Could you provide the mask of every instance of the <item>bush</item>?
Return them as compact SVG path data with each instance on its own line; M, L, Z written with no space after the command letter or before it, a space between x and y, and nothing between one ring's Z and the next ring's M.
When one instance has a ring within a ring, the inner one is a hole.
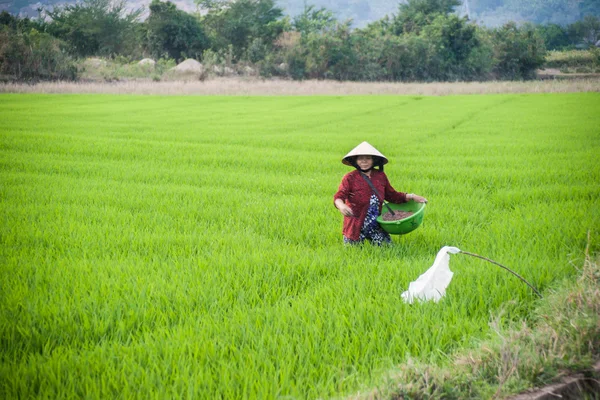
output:
M430 81L436 79L430 72L432 64L432 51L427 40L420 36L412 34L407 34L400 36L385 36L383 39L383 46L380 61L385 73L385 79L393 81Z
M531 25L526 25L520 28L512 22L492 31L492 40L494 51L494 66L493 70L497 79L508 80L525 80L535 78L537 69L541 68L544 64L546 51L542 39Z
M287 55L287 59L288 71L290 77L296 80L301 80L307 78L307 57L306 53L302 47L298 46L290 51Z
M146 30L147 48L154 58L159 58L165 56L180 61L186 58L200 58L203 52L208 46L208 40L198 20L193 16L181 10L177 9L176 5L168 1L153 0L150 5L150 15L147 20L145 26Z
M79 57L125 55L132 56L136 53L140 54L140 32L136 21L141 14L141 10L128 12L125 1L121 0L84 0L73 4L68 4L57 7L46 13L52 19L47 25L47 31L56 37L68 42L71 53Z
M487 49L483 48L476 25L472 24L465 18L460 18L455 15L440 15L429 25L423 28L422 35L429 43L429 47L433 52L435 63L430 65L430 73L436 80L475 80L480 78L490 67L486 57L488 53Z
M27 33L16 31L5 26L0 29L0 73L2 80L30 81L49 80L74 80L77 76L77 71L74 60L65 52L63 42L45 33L41 33L34 29Z
M380 63L380 60L383 49L383 45L382 41L369 35L358 33L351 36L353 56L355 61L352 65L348 66L348 73L351 80L362 81L378 81L386 79L385 74L385 70Z
M536 28L537 31L544 41L546 49L551 50L557 50L566 48L570 46L571 44L567 30L561 26L557 24L549 24L545 25L541 25Z

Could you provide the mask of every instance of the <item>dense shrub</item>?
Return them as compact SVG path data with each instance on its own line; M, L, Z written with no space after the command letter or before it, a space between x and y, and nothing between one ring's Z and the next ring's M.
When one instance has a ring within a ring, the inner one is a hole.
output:
M290 29L287 17L282 19L283 10L275 5L275 0L239 0L227 1L197 0L197 4L203 7L208 13L201 18L201 23L207 34L213 51L217 51L231 47L236 60L241 60L247 52L252 43L257 39L261 39L264 45L270 46L277 37L284 31Z
M34 29L26 33L3 26L0 29L0 76L2 80L28 81L49 80L72 80L76 78L77 72L74 62L64 49L64 43L48 34L39 32Z
M585 17L583 20L575 22L567 27L567 31L570 41L575 45L579 45L585 47L594 46L597 41L600 40L600 19L591 15Z
M432 50L429 45L429 43L425 38L415 35L404 35L400 36L388 35L383 38L383 46L380 61L384 69L385 79L393 81L429 81L435 78L429 74L432 56Z
M150 6L150 15L146 23L146 43L149 53L155 58L167 57L177 60L181 60L185 58L200 58L204 50L208 48L208 40L204 32L197 19L184 11L178 10L174 4L168 1L153 0Z
M448 15L453 12L454 8L461 4L461 0L408 0L404 3L400 3L399 6L398 14L394 16L393 23L393 29L395 34L400 35L404 33L414 33L418 34L425 26L430 25L439 15Z
M349 66L349 73L352 80L361 81L377 81L386 80L385 69L380 62L383 49L383 42L376 37L358 32L351 35L352 47L354 54L354 63Z
M545 48L542 39L531 25L526 25L520 28L514 23L509 23L492 31L492 39L494 51L494 60L495 64L493 70L495 74L496 78L504 80L523 80L535 78L536 70L542 67L545 61Z
M98 0L84 0L80 3L68 4L47 12L51 20L47 25L47 32L69 44L69 51L77 57L126 55L130 57L141 53L139 25L135 22L141 14L141 10L128 12L124 1Z
M322 34L314 33L309 34L302 42L307 50L306 73L309 78L317 79L322 78L331 79L346 80L350 79L348 68L354 61L354 53L351 45L350 36L350 31L348 25L340 25L333 31Z
M545 46L547 50L555 50L564 49L572 45L572 43L569 37L567 30L561 26L557 24L549 24L545 25L541 25L536 28L537 32L542 38L544 42Z
M476 25L469 23L466 18L460 18L455 15L438 15L432 23L423 28L422 35L429 43L433 58L429 65L429 74L437 80L472 80L479 79L489 68L488 58L481 54L483 49Z

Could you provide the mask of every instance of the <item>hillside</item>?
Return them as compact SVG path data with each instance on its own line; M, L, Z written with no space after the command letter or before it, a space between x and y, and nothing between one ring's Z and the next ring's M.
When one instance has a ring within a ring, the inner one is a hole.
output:
M463 0L463 5L457 11L463 15L468 14L471 19L487 26L497 26L509 21L543 23L569 24L581 19L587 15L600 16L600 0L558 0L543 2L524 2L520 0ZM312 5L318 8L324 7L333 12L340 21L351 19L354 27L363 27L370 23L389 15L397 13L399 4L406 0L276 0L277 5L282 8L287 15L294 16L300 14L305 4ZM6 10L14 14L19 14L34 17L38 15L37 9L41 7L50 7L54 4L64 3L64 0L43 0L39 1L17 0L0 0L0 11ZM188 12L198 11L194 0L172 0L179 8ZM147 6L151 0L127 0L127 4L133 9Z

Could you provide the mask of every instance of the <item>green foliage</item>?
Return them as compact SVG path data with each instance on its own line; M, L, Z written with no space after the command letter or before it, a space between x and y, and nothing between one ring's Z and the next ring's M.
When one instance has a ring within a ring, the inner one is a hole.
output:
M389 80L385 73L385 69L381 64L381 59L383 51L383 42L379 37L375 37L366 33L357 32L350 37L353 54L353 63L348 66L348 80L365 81L374 81Z
M41 32L45 30L46 25L44 21L40 19L18 18L14 16L6 11L2 11L0 14L0 26L5 26L14 31L28 32L34 29Z
M257 63L266 58L270 50L270 46L265 43L262 38L254 38L247 48L247 53L244 58L252 63Z
M518 80L531 79L535 77L535 71L544 65L545 59L545 49L543 41L532 25L526 25L520 28L514 23L510 23L492 31L492 40L494 51L494 59L495 63L493 71L498 79L513 80Z
M425 26L430 24L440 15L446 15L452 12L456 6L461 4L460 0L409 0L405 3L400 3L398 14L394 16L394 31L396 34L409 33L417 33Z
M0 80L7 81L70 80L75 79L77 74L74 62L64 49L64 43L48 34L32 29L27 32L11 29L6 25L0 27Z
M383 36L389 34L394 34L394 20L387 16L372 23L368 24L365 28L357 30L357 31L376 37Z
M568 26L549 24L533 28L513 23L501 28L488 30L452 13L459 0L411 0L398 6L398 15L381 19L362 29L351 29L351 20L340 23L329 9L306 4L294 19L283 16L282 9L276 6L275 0L196 0L203 13L196 15L179 10L174 3L152 0L149 18L144 23L135 19L139 12L126 14L123 2L113 3L109 0L86 0L82 2L60 7L48 14L54 18L48 22L16 18L6 13L0 15L0 24L26 32L33 28L64 39L74 55L81 56L125 57L130 61L151 55L154 59L165 58L179 61L190 56L212 66L234 68L236 64L258 70L262 76L279 76L297 79L436 81L503 79L529 79L534 77L536 69L543 65L544 49L587 47L599 39L600 25L598 18L591 16ZM506 4L503 0L474 2L473 7L503 8ZM543 5L538 0L530 4L514 5L523 12ZM558 9L562 0L552 0Z
M299 80L305 79L308 75L308 58L307 56L308 50L302 46L298 45L291 48L286 52L285 57L285 61L284 65L287 65L287 71L278 71L281 72L287 72L292 79Z
M383 44L382 53L380 57L380 62L383 68L386 79L394 81L431 81L436 78L430 72L430 67L432 55L429 46L429 42L423 37L416 35L403 35L401 36L389 35L384 37Z
M536 30L543 40L546 50L556 50L563 49L568 47L573 44L570 39L566 29L561 26L557 24L548 24L544 25L540 25L536 27Z
M286 62L295 71L289 75L296 79L300 78L374 81L379 80L429 81L438 80L469 80L486 78L491 68L491 51L489 43L481 39L482 35L476 26L457 16L438 14L433 23L423 29L420 35L410 34L396 36L389 33L389 26L373 25L361 30L351 31L348 25L338 24L335 29L324 32L302 35L301 40L295 44L293 51L286 50Z
M139 44L140 40L136 22L141 14L141 10L127 12L126 1L96 0L84 0L80 3L70 4L56 7L51 11L46 11L51 20L47 26L47 32L63 40L69 44L71 52L77 56L84 57L93 55L104 56L111 56L120 54L129 56L140 52Z
M584 44L588 46L593 46L600 38L600 18L592 16L586 16L583 20L575 22L567 27L569 38L573 44Z
M325 8L316 9L314 6L305 4L304 11L293 19L292 27L297 31L304 35L311 33L321 33L335 28L337 21L333 13Z
M285 29L289 29L289 22L286 18L282 19L283 13L281 9L275 6L275 0L235 0L226 4L213 1L201 1L197 3L207 9L208 13L202 17L202 23L205 28L210 39L212 49L216 51L232 46L235 58L239 60L244 56L254 39L261 39L262 43L271 47L273 42Z
M359 31L359 35L364 35L370 38L370 45L361 47L360 51L379 52L378 63L382 69L382 75L375 74L386 80L418 81L449 80L468 80L485 79L491 68L491 46L485 39L485 32L467 20L451 14L437 13L431 23L422 27L418 34L414 32L406 33L396 36L389 20L383 20L364 29Z
M485 57L474 57L475 52L482 46L476 25L470 24L466 18L460 18L455 15L446 15L440 14L428 25L423 28L422 35L429 43L429 48L433 54L434 60L433 65L429 65L430 74L434 76L436 80L473 80L481 78L488 68L485 62Z
M168 1L153 0L150 6L150 14L146 23L146 40L148 50L151 55L156 58L166 57L181 60L185 58L193 58L200 59L203 51L208 47L208 40L198 20L193 16L181 10L177 9L176 5Z
M348 67L353 64L354 54L351 43L349 25L338 24L335 30L322 34L312 33L302 38L302 44L306 50L306 76L313 79L318 78L345 80L349 79L349 74Z

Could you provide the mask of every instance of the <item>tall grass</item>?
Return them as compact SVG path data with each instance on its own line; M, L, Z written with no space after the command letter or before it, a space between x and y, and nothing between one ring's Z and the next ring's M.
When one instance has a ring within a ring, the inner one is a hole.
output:
M427 95L439 96L473 94L563 93L582 92L600 92L600 78L570 80L558 79L534 81L470 82L407 83L389 82L346 82L306 80L308 81L260 80L252 78L217 78L201 81L181 80L177 81L151 82L137 80L107 83L40 82L34 85L11 83L0 84L0 93L79 94L128 94L151 95L283 95Z
M571 263L579 262L589 229L596 236L600 225L599 95L589 94L420 97L401 96L305 97L177 97L86 95L0 95L0 164L2 173L0 245L0 393L1 397L310 398L344 395L370 386L386 371L409 358L438 363L489 334L488 320L502 310L498 324L529 319L537 301L530 289L505 271L470 257L452 256L451 267L456 274L442 303L406 305L399 296L431 263L440 246L451 245L489 257L513 269L543 292L555 282L576 275ZM362 140L367 140L391 159L385 170L396 189L421 194L429 199L423 226L409 235L394 238L394 246L348 248L341 245L341 218L331 199L346 169L340 157Z

